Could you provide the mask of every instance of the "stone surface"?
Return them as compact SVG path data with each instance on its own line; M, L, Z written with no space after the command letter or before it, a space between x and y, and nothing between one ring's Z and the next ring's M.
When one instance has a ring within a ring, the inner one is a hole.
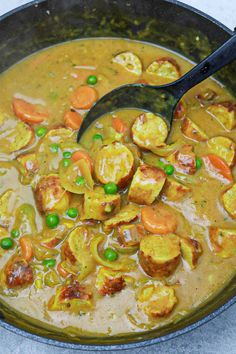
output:
M186 354L236 354L236 304L212 321L199 328L194 331L164 343L151 347L125 351L126 354L152 354L156 353L167 354L177 353ZM0 354L71 354L75 351L57 348L32 341L4 330L0 328ZM232 29L236 26L236 4L235 0L227 0L223 1L219 0L212 1L206 0L182 0L182 2L187 3L207 13L223 23L227 26ZM25 0L0 0L0 15L16 7L28 2Z

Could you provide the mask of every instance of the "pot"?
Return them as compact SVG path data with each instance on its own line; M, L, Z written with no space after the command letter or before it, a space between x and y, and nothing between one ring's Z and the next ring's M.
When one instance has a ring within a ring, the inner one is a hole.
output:
M198 62L228 39L233 34L230 30L212 18L197 10L173 0L118 0L42 0L32 2L0 17L0 68L1 72L28 55L46 47L70 40L88 37L120 37L141 40L161 45L177 52L193 61ZM101 336L97 337L70 336L61 333L59 329L36 321L12 309L2 301L0 305L0 325L13 332L41 342L71 349L104 350L113 350L135 348L147 345L152 345L170 339L194 329L212 319L236 302L236 275L226 287L200 307L196 309L190 314L175 323L170 324L158 329L140 333L110 337ZM231 92L236 92L236 66L232 64L219 71L217 77Z

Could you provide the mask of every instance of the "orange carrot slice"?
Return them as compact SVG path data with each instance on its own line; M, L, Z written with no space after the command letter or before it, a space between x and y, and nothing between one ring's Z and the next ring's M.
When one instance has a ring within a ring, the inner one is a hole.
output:
M22 257L27 261L30 262L32 260L33 256L33 249L31 239L28 237L24 236L19 239L19 242L21 250Z
M48 113L46 112L38 112L35 106L21 99L14 98L13 101L12 106L13 104L13 110L16 116L24 122L33 124L37 124L42 122L48 117Z
M233 181L233 178L232 173L230 168L225 161L218 156L214 154L208 154L203 157L204 161L204 162L208 161L216 171L220 174L225 178L231 182Z
M66 112L64 116L64 120L66 127L70 128L74 130L78 130L80 127L82 123L83 119L81 115L77 112L73 110L70 110Z
M77 151L73 153L71 158L73 162L75 162L81 159L83 159L88 163L91 173L93 172L93 162L91 158L87 152L83 151Z
M89 86L80 86L73 94L71 97L71 102L73 106L74 107L78 109L90 109L96 101L98 97L97 91L93 88Z
M121 119L117 117L116 117L112 119L112 127L119 133L124 133L128 128L128 127L125 122Z
M150 206L146 206L142 208L141 213L141 220L143 225L146 230L152 233L163 234L174 233L177 227L177 220L176 216L161 205L159 205L154 207Z

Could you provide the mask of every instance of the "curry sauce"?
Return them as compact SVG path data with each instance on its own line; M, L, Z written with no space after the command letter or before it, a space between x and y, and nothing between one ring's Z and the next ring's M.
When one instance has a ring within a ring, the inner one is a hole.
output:
M192 67L192 63L172 52L151 44L121 39L87 39L65 43L34 54L0 75L0 83L0 293L1 299L17 310L37 320L60 328L69 333L104 334L108 335L144 331L178 320L206 302L226 285L235 273L236 263L236 192L235 175L236 135L236 103L225 87L210 78L190 90L177 106L170 135L163 117L133 108L112 112L101 117L85 132L79 145L75 142L77 132L88 111L99 98L118 86L136 82L153 85L165 84L177 79Z

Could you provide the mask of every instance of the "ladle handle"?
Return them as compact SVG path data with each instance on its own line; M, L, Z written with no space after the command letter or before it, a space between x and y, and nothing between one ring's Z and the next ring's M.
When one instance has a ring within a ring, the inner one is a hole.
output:
M215 51L207 57L177 81L175 83L173 88L175 91L175 95L180 98L190 89L222 68L236 59L236 33L231 38Z

